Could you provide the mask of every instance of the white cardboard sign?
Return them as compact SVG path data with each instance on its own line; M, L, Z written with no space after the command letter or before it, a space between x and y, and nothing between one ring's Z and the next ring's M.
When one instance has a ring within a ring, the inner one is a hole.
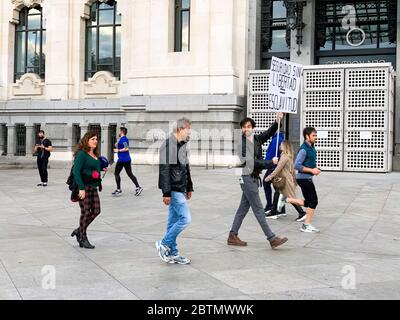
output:
M302 70L303 66L299 64L274 57L272 57L269 81L268 101L267 110L273 112L297 113L299 102L299 95L301 82Z

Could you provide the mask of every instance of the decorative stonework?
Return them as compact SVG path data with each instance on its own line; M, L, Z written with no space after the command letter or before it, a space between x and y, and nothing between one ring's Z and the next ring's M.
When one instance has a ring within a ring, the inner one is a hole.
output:
M11 0L11 4L12 3L14 7L13 14L12 18L10 22L14 24L18 24L19 22L19 14L20 10L24 7L28 7L29 8L33 6L34 5L42 5L43 0Z
M44 88L45 84L37 74L29 73L23 75L20 79L16 81L16 83L12 85L12 91L14 96L28 96L43 95L44 91Z
M87 0L85 4L84 5L83 15L82 13L81 17L85 19L89 19L90 17L90 11L92 4L96 2L97 0L91 0ZM109 1L110 0L98 0L99 1L105 3ZM120 10L121 9L118 9L118 13Z
M84 92L86 95L113 94L118 94L118 89L119 83L115 77L111 73L107 71L101 71L96 73L93 77L88 79L88 81L84 83Z

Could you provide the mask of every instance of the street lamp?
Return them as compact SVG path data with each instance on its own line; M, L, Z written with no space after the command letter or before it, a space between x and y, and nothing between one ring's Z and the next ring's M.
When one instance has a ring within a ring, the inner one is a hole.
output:
M306 6L307 2L302 0L284 0L284 4L287 10L287 14L286 23L288 30L297 30L296 37L296 43L298 46L297 54L300 56L301 52L300 47L302 43L302 31L305 25L303 21L303 7Z

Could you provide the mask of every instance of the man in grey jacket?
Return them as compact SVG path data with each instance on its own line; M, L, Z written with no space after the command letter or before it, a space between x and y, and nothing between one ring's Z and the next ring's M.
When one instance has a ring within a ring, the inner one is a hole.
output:
M258 135L254 135L254 129L256 125L253 119L249 118L245 118L240 123L242 131L242 135L238 145L238 154L243 166L242 174L239 180L242 191L242 196L240 204L235 216L229 236L227 240L228 245L244 246L248 245L237 236L242 223L250 208L251 207L268 241L273 249L285 243L288 239L285 237L278 237L272 232L266 220L264 209L259 194L259 189L262 185L260 177L262 170L270 168L277 164L278 158L274 156L273 160L264 160L262 153L262 145L270 139L278 130L277 121L266 131ZM277 118L283 119L283 113L277 113Z

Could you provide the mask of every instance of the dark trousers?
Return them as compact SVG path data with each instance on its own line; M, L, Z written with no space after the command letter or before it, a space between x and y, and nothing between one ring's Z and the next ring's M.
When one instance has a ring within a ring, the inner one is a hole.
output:
M100 213L101 211L99 195L98 194L97 189L89 186L85 186L85 197L83 200L79 200L80 210L81 208L80 225L79 229L81 235L85 235L88 227Z
M314 183L313 183L312 179L297 179L297 183L301 188L303 196L304 196L305 202L304 206L307 208L316 209L316 208L318 204L318 198L315 187Z
M271 174L274 170L274 168L270 168L272 169L267 169L263 179L263 186L266 199L266 205L267 207L271 207L273 203L272 198L272 194L271 181L265 181L265 178Z
M121 179L120 174L123 168L126 172L128 176L132 181L135 184L136 188L140 187L138 182L137 178L133 175L131 167L131 161L127 162L117 162L115 170L115 178L117 186L117 189L121 189Z
M37 164L39 173L41 180L42 183L47 183L48 181L48 173L47 169L48 165L48 158L43 158L37 157Z
M266 220L265 215L264 209L259 195L259 179L248 176L242 176L243 181L240 185L242 190L242 196L240 204L238 208L231 228L231 232L237 235L244 219L246 216L250 208L251 208L259 224L268 240L272 240L276 237L270 228Z

